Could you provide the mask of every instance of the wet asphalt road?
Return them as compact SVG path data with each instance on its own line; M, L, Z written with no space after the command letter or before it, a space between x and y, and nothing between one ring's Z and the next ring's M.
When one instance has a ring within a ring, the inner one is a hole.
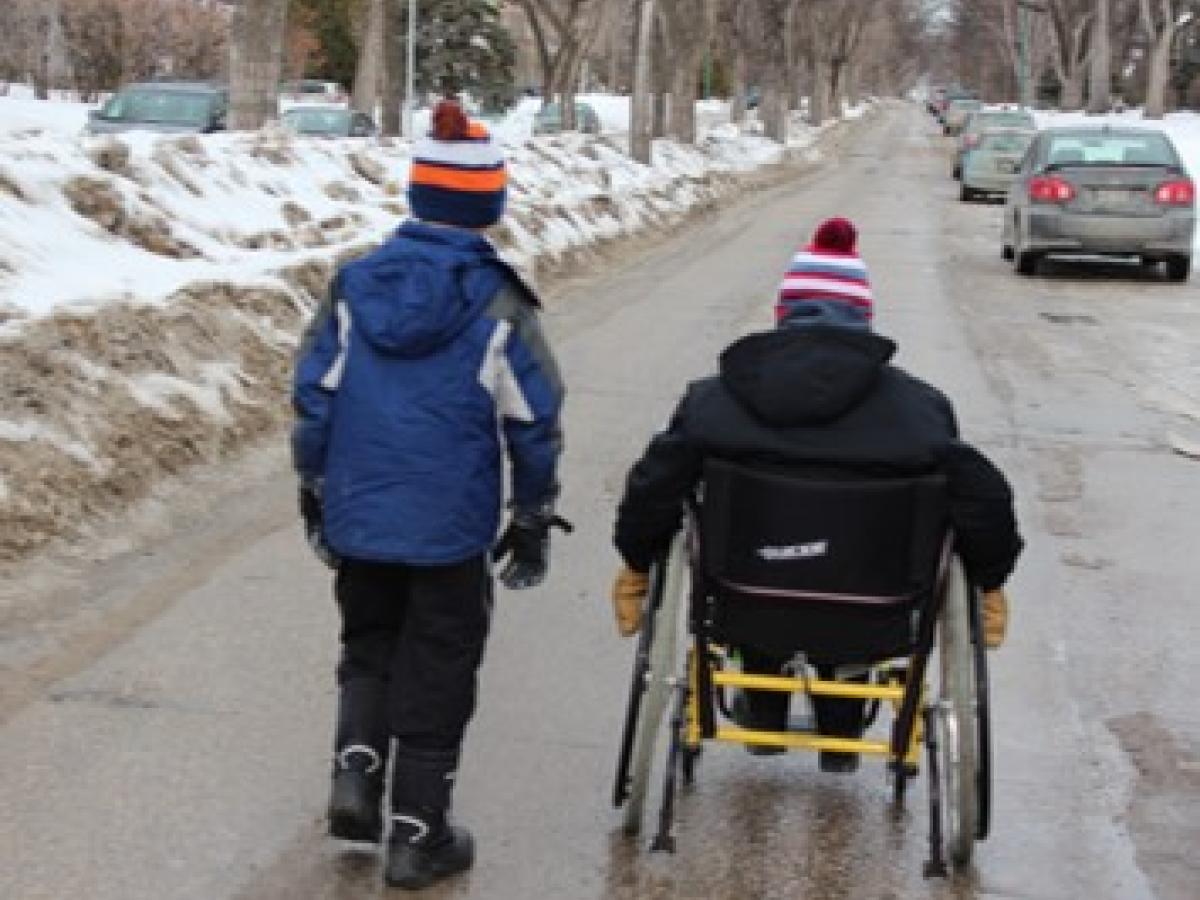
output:
M456 814L476 830L480 853L473 873L426 893L428 897L519 898L1072 898L1193 900L1200 895L1200 711L1191 682L1200 630L1196 593L1200 464L1169 451L1169 436L1195 424L1181 414L1200 379L1200 296L1135 267L1056 264L1037 280L1020 279L998 256L1000 206L957 204L945 146L926 116L899 104L881 112L829 166L770 193L758 194L630 261L562 291L546 315L570 388L564 508L577 533L555 543L553 577L538 591L500 596L475 719L462 767ZM1010 642L992 658L996 771L994 836L979 848L976 869L947 883L921 878L926 823L923 780L895 815L880 762L868 762L851 778L821 775L808 754L758 760L733 747L709 747L695 787L681 799L678 854L652 856L621 836L608 796L632 650L612 629L606 592L616 561L608 541L614 504L626 467L670 410L686 379L709 372L719 348L739 333L769 325L772 292L790 251L822 216L854 217L876 289L878 328L900 341L899 362L952 394L965 433L1002 464L1017 487L1029 549L1011 586L1014 616ZM355 898L384 896L375 855L346 849L322 837L336 630L327 577L298 540L290 477L280 471L221 503L220 515L110 571L94 590L126 611L122 625L100 620L57 680L30 678L29 701L6 707L0 725L0 894L6 900L134 900L138 898Z

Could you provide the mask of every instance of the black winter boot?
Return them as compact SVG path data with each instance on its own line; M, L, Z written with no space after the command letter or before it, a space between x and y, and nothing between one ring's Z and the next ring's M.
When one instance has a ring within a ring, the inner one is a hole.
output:
M382 836L382 801L384 782L384 763L379 753L366 745L350 745L338 752L334 766L331 795L328 811L329 835L343 840L378 843Z
M388 885L413 890L427 887L439 879L468 870L474 863L474 842L470 833L463 827L448 825L443 811L412 809L392 812L392 829L388 841L385 880Z
M447 816L458 757L457 751L419 751L398 746L392 774L391 803L391 833L388 840L384 877L387 885L413 890L427 887L437 880L468 870L474 863L474 841L466 829L448 824Z

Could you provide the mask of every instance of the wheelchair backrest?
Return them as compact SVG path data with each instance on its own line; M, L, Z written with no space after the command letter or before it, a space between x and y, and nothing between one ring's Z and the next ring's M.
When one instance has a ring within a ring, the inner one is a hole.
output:
M849 603L914 602L934 587L948 527L945 479L939 475L906 478L812 477L783 470L747 466L712 458L706 462L699 514L699 562L706 580L726 594L757 596L818 594Z

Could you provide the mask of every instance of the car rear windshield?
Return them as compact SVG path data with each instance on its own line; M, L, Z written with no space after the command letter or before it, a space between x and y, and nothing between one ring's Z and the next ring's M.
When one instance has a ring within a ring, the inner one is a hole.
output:
M284 120L298 130L303 132L322 133L334 133L347 131L350 112L341 110L301 109L288 110Z
M1052 165L1140 165L1177 166L1178 161L1170 142L1161 134L1147 130L1144 134L1073 134L1054 135L1050 137L1046 155L1047 162Z
M1032 140L1032 135L1012 133L984 134L980 144L980 149L987 152L1015 155L1020 155L1024 154Z
M110 99L102 110L101 117L105 119L162 124L195 125L206 124L210 119L217 101L217 95L209 93L192 93L181 91L130 90L120 92Z

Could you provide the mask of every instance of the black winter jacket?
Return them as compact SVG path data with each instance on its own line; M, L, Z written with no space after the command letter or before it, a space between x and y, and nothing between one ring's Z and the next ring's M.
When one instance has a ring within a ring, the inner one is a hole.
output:
M666 430L655 437L629 474L615 529L615 544L631 569L646 571L656 554L665 548L680 524L684 501L697 487L706 457L786 467L801 472L900 477L941 472L947 477L952 522L957 534L957 549L973 583L985 590L1001 586L1012 571L1023 544L1017 530L1011 489L1002 473L981 452L959 440L953 407L940 391L888 363L896 349L894 342L869 332L825 324L753 334L734 343L721 356L720 375L691 383Z

